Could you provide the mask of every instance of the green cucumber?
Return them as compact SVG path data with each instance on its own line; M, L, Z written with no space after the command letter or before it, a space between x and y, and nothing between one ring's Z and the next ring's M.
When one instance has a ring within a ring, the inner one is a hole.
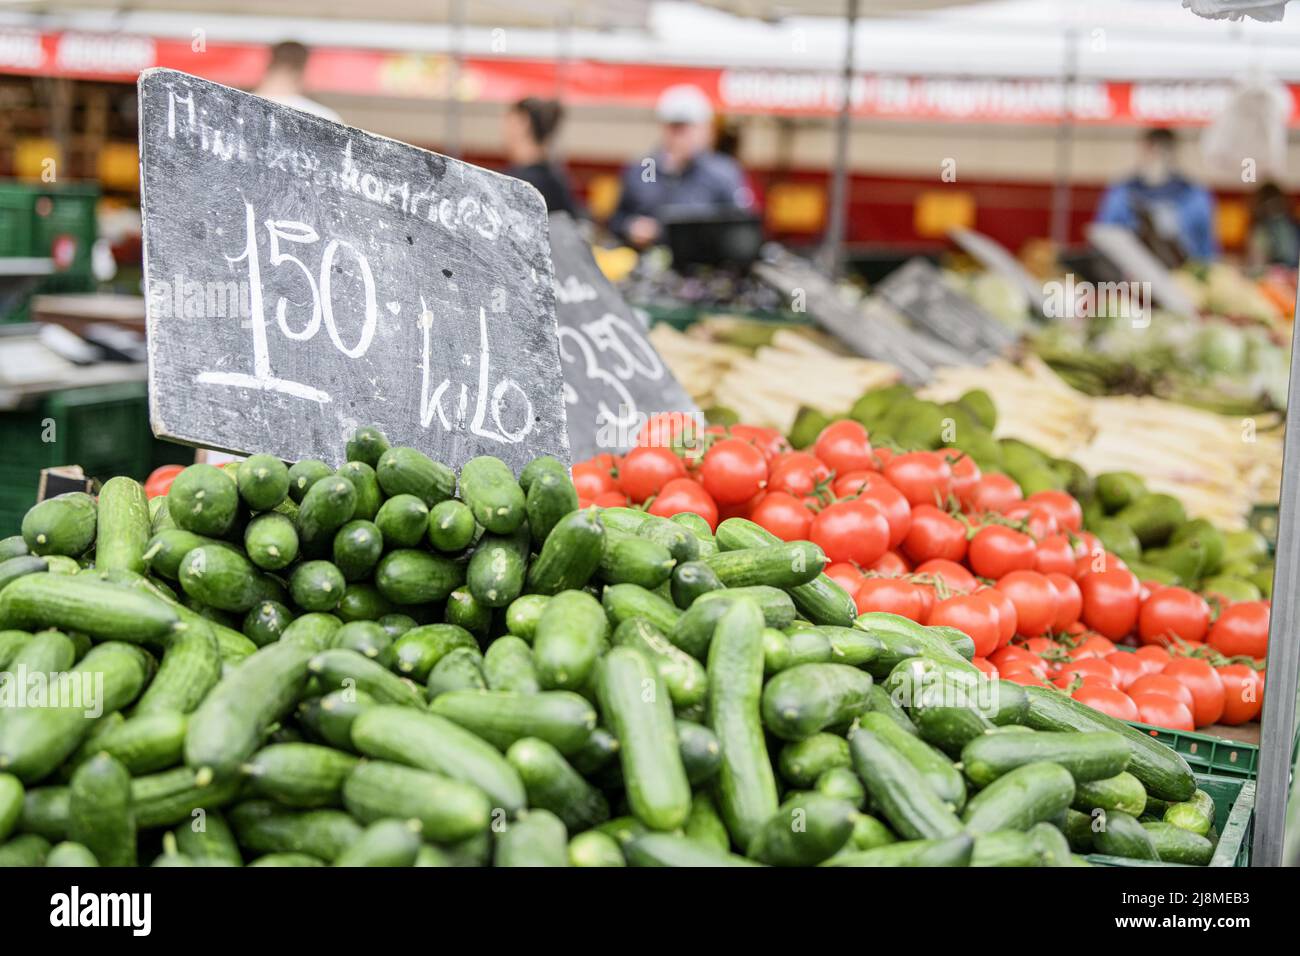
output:
M288 495L290 483L289 470L281 460L270 455L256 453L242 462L236 476L237 490L249 508L257 512L269 511L281 503Z
M721 748L716 736L709 728L691 721L679 719L675 723L680 754L689 783L694 787L713 779L717 774L721 765Z
M165 601L150 594L91 579L85 575L70 576L47 573L37 573L24 576L8 585L0 594L0 629L34 630L47 627L87 634L93 639L105 641L124 641L164 645L178 627L180 619L176 610Z
M535 694L541 689L529 645L521 639L510 635L503 635L490 644L483 656L483 674L489 690L517 692L523 694Z
M994 730L994 725L974 710L963 707L949 707L937 706L912 711L912 718L921 738L955 759L959 758L964 748L973 740Z
M21 534L0 538L0 563L16 557L30 555L30 549Z
M227 547L234 547L227 542L197 534L177 528L168 528L156 532L148 542L143 557L150 570L156 575L160 575L170 580L178 580L181 562L188 553L195 548L208 545Z
M842 737L829 733L818 733L797 741L784 743L778 756L778 765L782 778L794 787L804 789L811 787L826 771L840 767L849 768L852 763L848 742Z
M410 494L400 494L386 500L379 508L373 519L383 537L384 546L388 549L419 547L429 529L430 511L422 499Z
M75 643L68 635L56 630L47 630L35 634L14 657L12 664L14 687L18 688L19 673L50 675L65 671L73 665L76 659L77 649Z
M184 752L186 764L200 773L200 782L211 777L222 779L233 776L257 748L267 728L286 713L299 698L308 678L308 664L314 653L312 646L282 641L259 650L221 680L192 715L187 731Z
M131 787L131 804L140 830L172 826L192 819L194 811L202 808L209 811L225 806L233 800L244 782L237 775L223 781L200 782L199 773L187 767L180 767L158 773L134 778Z
M1159 857L1152 833L1133 817L1120 811L1112 811L1105 814L1101 826L1093 829L1093 843L1095 851L1106 855L1141 860L1159 861Z
M0 847L0 868L33 867L42 867L47 865L47 857L50 850L50 842L43 837L33 833L18 835Z
M735 843L745 850L761 827L777 810L777 791L775 777L765 742L761 713L763 669L762 610L753 600L742 600L730 605L715 627L708 650L707 673L709 682L708 723L718 738L722 751L722 764L718 780L719 808Z
M178 578L185 592L191 599L207 606L238 613L247 612L262 596L260 573L251 562L235 550L217 546L202 546L188 551L181 563Z
M443 556L410 549L399 549L386 554L378 564L375 574L375 583L382 595L396 605L416 605L445 600L453 591L464 583L465 566Z
M492 626L492 609L482 604L467 587L458 587L448 595L445 607L445 623L461 627L480 638L486 638Z
M563 471L551 471L539 475L526 489L526 506L527 522L534 544L540 547L561 518L579 509L578 496L569 475Z
M39 556L60 555L77 558L91 547L96 538L97 510L95 499L83 492L71 492L41 501L29 509L23 518L21 527L23 538L31 554Z
M482 654L476 649L456 648L443 657L433 668L426 683L426 697L431 701L446 693L457 691L486 691L486 680L482 671Z
M519 597L523 589L529 554L529 541L527 530L521 528L511 535L485 534L479 541L467 564L466 585L479 603L488 608L505 607Z
M830 859L824 865L840 867L964 867L970 865L974 849L974 839L966 834L957 834L946 838L911 840L896 842L864 851L840 854Z
M521 488L526 492L530 489L532 482L543 474L552 473L569 476L569 467L557 459L551 456L538 456L530 461L523 469L518 480Z
M393 606L371 583L358 581L346 584L336 612L345 623L354 622L373 622L393 611Z
M345 623L331 635L330 647L350 650L372 659L380 657L393 641L384 629L374 621L359 620Z
M68 841L53 845L45 859L44 866L49 867L73 867L82 868L99 866L98 861L92 852L82 844Z
M294 569L289 581L290 593L295 604L307 612L330 612L336 610L342 598L346 585L342 572L330 562L322 560L302 562Z
M301 503L306 494L315 483L333 475L333 470L325 462L315 459L304 459L290 466L288 470L289 484L288 494L293 504Z
M244 546L249 560L258 567L267 571L276 571L287 567L297 559L299 552L299 537L293 521L281 514L274 512L267 512L252 519L245 529Z
M971 833L988 833L1005 829L1025 830L1036 823L1049 820L1064 812L1074 799L1074 782L1068 770L1058 764L1047 762L1022 764L1004 773L970 799L961 817ZM1007 735L1019 739L1022 735Z
M279 643L297 645L318 651L328 648L332 641L334 633L340 628L342 623L338 617L325 613L312 612L295 617L281 635Z
M430 704L430 711L468 730L502 750L523 737L537 737L553 745L565 756L573 755L583 747L596 725L596 712L585 698L569 691L546 691L534 694L524 694L506 691L484 691L465 690L442 693Z
M331 690L354 687L367 693L380 703L419 708L424 707L424 697L416 686L394 674L381 664L354 651L341 648L326 649L310 658L307 668L323 688Z
M364 462L350 461L339 467L336 474L347 481L354 487L355 499L351 519L373 520L383 500L383 494L379 486L376 474L372 466Z
M333 865L339 867L409 867L414 865L420 849L419 828L410 821L386 819L373 823L336 858Z
M32 641L33 635L26 631L14 630L0 631L0 670L7 669L24 647Z
M1027 831L1039 856L1040 865L1054 867L1072 865L1072 854L1068 840L1061 829L1049 822L1041 822L1033 826Z
M599 510L602 526L631 534L635 534L640 527L655 517L639 509L627 507L606 507Z
M1002 830L993 832L979 834L976 838L972 856L969 865L973 867L1033 867L1041 864L1041 856L1039 850L1032 837L1027 833L1016 830Z
M413 628L399 637L384 656L386 660L391 658L391 666L399 673L421 684L425 682L433 668L446 654L457 648L477 649L477 643L469 632L458 626L446 624L431 624Z
M618 752L619 742L606 728L596 726L583 746L568 756L576 769L585 776L590 777L603 768L610 766Z
M332 547L333 562L340 570L347 581L358 581L369 577L383 552L384 542L381 530L369 520L355 519L343 525L335 534Z
M899 835L908 840L933 839L955 835L962 829L962 824L946 802L935 792L919 769L879 733L860 725L848 738L854 767L863 781L874 805Z
M860 726L875 733L881 740L891 747L916 769L937 796L956 811L960 811L966 802L966 786L961 774L948 758L917 736L903 729L886 715L874 712L861 715Z
M470 509L477 523L493 534L510 535L521 527L526 517L526 497L509 468L498 458L491 456L479 456L471 459L462 466L459 484L460 497Z
M626 863L620 846L613 838L599 831L592 830L575 835L569 842L567 855L570 867L624 867Z
M867 703L867 711L881 714L888 718L900 729L913 736L919 736L919 732L915 724L902 706L895 701L890 693L878 684L873 684Z
M813 788L816 792L848 803L856 809L862 809L866 803L866 790L855 772L847 768L834 768L822 774L816 781Z
M705 561L692 561L675 566L671 573L671 592L674 604L684 611L701 595L726 587L717 575Z
M385 494L390 497L402 494L413 494L431 508L440 502L452 498L455 485L455 474L441 463L432 460L416 449L396 447L385 451L374 465L379 483Z
M978 787L984 787L1011 770L1029 763L1050 762L1064 767L1078 783L1111 778L1123 771L1129 763L1130 753L1125 741L1117 735L1106 732L1082 733L1078 732L987 733L970 741L962 750L961 758L966 776Z
M1128 744L1132 756L1128 771L1140 780L1149 794L1158 799L1174 802L1189 799L1196 790L1195 777L1184 759L1172 749L1141 731L1095 710L1058 691L1026 686L1029 708L1025 721L1033 729L1043 731L1113 731L1122 735ZM4 598L0 594L0 606Z
M311 735L336 749L355 751L351 736L352 723L364 708L375 706L375 699L363 691L349 688L343 690L333 691L321 697L308 699L298 704L297 715L299 721Z
M102 570L127 570L142 574L146 568L143 556L151 536L151 524L147 497L141 484L130 477L118 476L105 482L99 494L95 556L95 566Z
M249 800L232 807L227 816L241 847L253 853L303 853L327 862L333 862L361 837L362 829L347 812L332 809L298 810L283 808L264 800Z
M1163 863L1171 863L1198 866L1205 866L1209 864L1214 854L1214 844L1204 836L1170 823L1159 821L1154 821L1140 824L1147 830L1159 860Z
M69 790L69 838L87 847L102 865L111 867L134 866L137 861L136 825L131 806L131 778L127 769L117 760L106 754L98 754L74 771Z
M854 599L839 585L824 574L819 574L810 581L790 589L790 594L799 610L806 618L816 624L851 627L857 615ZM729 518L719 524L716 536L717 546L724 551L728 551L780 545L782 540L754 522L741 518Z
M1163 813L1163 821L1204 837L1210 830L1213 824L1215 813L1215 805L1213 799L1203 790L1198 789L1189 801L1170 804Z
M684 836L662 833L647 833L631 840L624 849L629 865L641 867L745 867L762 865Z
M648 827L657 830L674 830L685 823L690 811L690 787L679 749L669 695L650 658L638 650L626 646L613 648L601 662L598 684L598 692L603 715L620 743L619 753L627 795L633 814Z
M665 634L672 634L682 614L672 603L654 592L633 584L606 585L602 592L602 604L612 627L616 627L631 618L644 618Z
M680 512L668 518L671 522L682 525L695 536L699 544L699 557L703 558L716 552L718 548L712 529L706 519L699 515L692 512Z
M387 437L377 426L359 426L348 440L345 447L345 454L348 462L361 462L376 467L382 456L390 447Z
M770 628L765 629L765 673L774 674L802 664L821 664L828 663L847 664L848 660L837 658L831 641L821 628L806 628L790 629L789 634Z
M693 795L691 813L683 832L689 839L723 853L729 852L731 845L729 835L711 794L708 790L699 790Z
M780 544L732 551L721 551L704 560L728 588L762 585L791 588L807 583L818 576L827 563L824 554L818 546L809 542L789 542Z
M83 745L81 756L82 760L91 758L94 754L105 753L119 761L131 775L141 775L166 769L180 763L187 723L185 714L176 711L152 710L132 717L96 736L88 742L94 749L89 753Z
M522 595L508 606L505 617L505 622L508 633L521 639L531 646L535 638L536 626L550 597L542 595Z
M486 830L491 822L492 807L486 794L473 784L426 770L383 761L372 760L359 763L341 786L345 806L354 817L367 823L386 818L418 821L421 835L434 842L452 842L468 838Z
M956 628L942 625L935 625L928 628L930 632L946 640L952 648L963 658L969 661L974 657L975 647L974 641L970 636Z
M176 527L210 537L223 537L231 528L237 515L240 501L236 481L221 469L205 463L197 463L187 467L176 476L167 493L168 512Z
M400 707L376 706L362 711L353 722L351 732L353 743L360 752L375 759L392 761L437 773L473 784L486 793L494 805L512 816L526 805L526 793L518 774L497 749L474 733L436 714Z
M293 612L285 605L276 601L262 601L248 611L242 623L242 633L259 647L278 641L293 619Z
M0 844L7 840L16 827L22 814L25 792L22 782L15 776L5 773L0 773Z
M155 534L162 530L175 527L168 510L166 496L157 496L149 500L149 504L151 519L151 532Z
M493 864L498 867L568 867L567 832L562 820L545 809L535 809L521 815L519 819L511 823L496 839Z
M787 799L759 829L750 845L749 855L761 862L776 866L813 866L831 857L845 845L852 832L855 809L852 804L817 793L801 793Z
M253 754L241 769L249 781L249 791L255 795L269 797L287 806L308 808L339 805L343 784L358 762L356 757L332 748L308 743L280 743L267 746Z
M842 852L856 852L870 850L896 842L896 838L884 823L869 814L859 813L857 817L848 843Z
M8 584L24 576L47 571L50 566L48 561L44 558L31 555L17 556L0 562L0 592L4 589Z
M462 501L451 499L437 504L430 509L427 526L427 537L430 544L439 551L450 553L460 552L471 544L477 529L477 524L470 509Z
M554 595L548 603L538 623L533 646L533 651L539 682L546 689L579 689L585 685L601 652L607 647L609 624L601 604L584 591L568 590Z
M692 532L669 520L658 516L647 515L635 529L633 535L657 544L665 548L674 561L681 563L698 560L702 557L699 539Z
M243 866L242 855L232 830L222 814L218 810L201 814L174 831L178 850L202 865Z
M313 483L302 498L295 521L299 537L306 548L319 548L322 543L331 541L336 531L353 518L357 502L357 492L352 483L344 477L336 474Z
M1076 781L1076 792L1072 807L1078 811L1088 812L1100 807L1108 812L1118 810L1139 818L1147 807L1147 795L1140 781L1129 772L1125 771L1109 778L1082 782Z
M565 590L580 588L587 583L598 567L603 551L604 530L594 508L567 514L557 523L544 543L537 558L528 569L526 588L533 593L553 595Z
M37 834L50 841L61 841L67 839L69 815L70 791L69 786L46 786L28 789L25 793L17 826L17 832Z
M767 682L762 695L762 713L764 726L783 740L800 740L827 728L847 725L865 710L867 696L872 683L871 675L850 666L838 664L803 664L780 672Z
M705 669L699 661L671 643L654 625L642 618L632 618L619 624L611 638L614 646L631 646L645 653L652 661L660 678L668 689L674 708L683 708L701 704L705 698L708 686Z
M573 832L586 830L610 818L610 810L605 796L582 777L553 745L536 737L523 737L511 744L506 752L506 758L519 774L524 783L530 807L545 809L555 814Z
M637 537L606 534L598 571L603 580L610 584L627 583L653 589L667 581L673 569L675 562L668 550L658 543Z
M759 586L751 588L722 590L700 595L684 613L680 613L671 630L661 627L674 644L701 661L706 657L715 628L722 616L737 602L743 600L757 601L765 626L779 629L789 626L795 615L794 605L789 596L779 589Z
M395 641L418 626L417 622L409 616L401 613L391 613L383 615L377 622L391 637Z

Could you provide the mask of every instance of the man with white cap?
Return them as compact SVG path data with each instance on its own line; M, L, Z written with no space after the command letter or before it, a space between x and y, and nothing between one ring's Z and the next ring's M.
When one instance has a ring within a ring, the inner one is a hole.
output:
M724 208L750 208L754 199L739 165L732 158L712 151L713 106L704 92L694 85L685 84L668 87L658 99L657 114L663 128L659 148L649 156L629 164L621 175L621 198L608 227L622 239L641 249L663 239L659 214L668 207L705 213Z

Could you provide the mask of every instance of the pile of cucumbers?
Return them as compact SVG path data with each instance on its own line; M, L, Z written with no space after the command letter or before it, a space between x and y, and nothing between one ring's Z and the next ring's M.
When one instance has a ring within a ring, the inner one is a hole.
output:
M519 866L1078 865L1086 852L1204 865L1214 851L1214 806L1180 756L1151 738L1053 691L988 680L969 662L974 645L962 632L877 613L858 616L851 597L822 573L826 557L810 542L782 542L746 519L724 520L715 533L695 514L663 518L629 508L580 509L566 466L548 457L532 461L517 479L497 458L474 458L457 474L412 448L391 448L378 429L360 428L348 443L342 467L256 456L230 466L185 468L166 496L148 501L136 481L114 477L95 499L79 493L42 501L25 516L22 535L0 541L0 672L61 675L50 687L96 687L92 700L53 695L38 702L0 690L0 865Z

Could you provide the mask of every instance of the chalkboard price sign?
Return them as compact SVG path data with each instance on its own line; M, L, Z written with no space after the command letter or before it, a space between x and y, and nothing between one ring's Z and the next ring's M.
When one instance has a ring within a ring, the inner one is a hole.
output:
M678 412L699 417L699 410L673 376L644 334L641 323L595 263L589 246L569 216L560 212L551 217L550 238L555 271L559 348L563 371L569 438L575 460L582 460L602 451L617 452L631 447L648 416L662 412Z
M517 470L539 453L568 458L546 214L537 191L517 180L320 118L175 71L155 69L142 74L139 83L141 172L152 426L158 435L228 451L339 461L346 436L357 424L377 423L395 444L410 444L453 466L477 454L497 454Z

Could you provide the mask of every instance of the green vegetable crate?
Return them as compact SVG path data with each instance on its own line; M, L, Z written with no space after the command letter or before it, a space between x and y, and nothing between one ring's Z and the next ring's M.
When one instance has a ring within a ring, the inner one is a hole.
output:
M97 218L96 207L100 193L98 185L86 183L60 185L0 180L0 256L47 258L54 254L56 242L70 242L71 262L62 263L55 273L42 279L34 288L35 293L92 292L95 284L91 268L91 251L97 236ZM19 322L27 319L27 307L25 303L7 315L0 315L0 321Z
M1215 776L1254 780L1258 773L1259 745L1200 733L1181 731L1158 727L1137 722L1130 722L1132 726L1150 734L1182 755L1192 769L1199 774L1210 774Z
M1215 800L1215 817L1214 826L1220 835L1209 867L1245 867L1250 865L1256 784L1252 779L1196 773L1197 785ZM1183 865L1139 860L1090 853L1086 859L1095 865L1122 867L1163 866Z

